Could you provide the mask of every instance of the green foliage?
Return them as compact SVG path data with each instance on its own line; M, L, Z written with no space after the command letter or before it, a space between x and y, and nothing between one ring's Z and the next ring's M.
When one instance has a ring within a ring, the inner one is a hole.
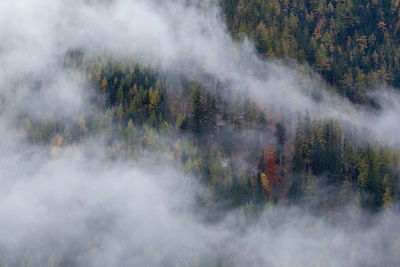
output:
M244 213L253 215L267 203L304 203L316 209L346 205L351 200L357 198L361 207L376 211L382 208L389 208L393 202L399 199L398 152L385 148L380 149L352 144L351 136L343 133L338 121L312 121L307 117L299 121L295 132L287 129L286 122L261 110L245 96L223 97L231 95L221 86L215 85L211 87L207 82L180 80L179 89L162 75L134 62L122 64L111 59L93 59L86 57L78 62L70 61L72 65L86 71L88 81L93 84L100 96L94 109L88 115L76 114L73 121L61 122L33 119L27 114L21 115L21 135L31 142L38 144L44 143L51 146L50 155L55 156L62 152L62 147L79 144L79 140L93 133L106 144L111 158L132 158L149 151L157 151L171 155L171 159L179 164L186 173L195 175L207 189L203 195L204 201L211 210L223 203L225 208L246 207ZM275 3L272 7L276 14L285 12ZM258 28L261 35L269 28L261 24ZM295 27L296 19L292 19L291 28ZM325 187L333 188L324 193ZM324 201L319 200L321 196L326 197Z
M240 38L242 33L249 35L254 40L258 52L265 57L280 58L292 58L301 63L306 62L315 68L328 82L336 87L338 91L356 103L367 104L369 100L366 93L375 83L400 87L400 37L400 10L398 1L355 0L345 1L329 0L325 1L303 0L298 1L276 0L271 1L253 0L223 0L222 5L225 13L228 26L234 37Z
M243 227L259 214L262 209L275 203L286 205L304 204L310 210L336 211L356 199L360 207L372 211L390 208L400 198L399 151L386 147L373 146L352 140L351 135L343 131L337 121L313 121L307 117L300 119L296 129L277 115L265 112L244 96L236 94L231 99L230 92L221 85L210 85L205 78L200 81L179 78L178 85L169 81L164 75L132 61L119 62L102 56L94 58L78 53L66 56L66 67L83 70L87 80L101 97L94 99L94 108L85 114L75 114L69 122L53 121L50 114L42 120L20 113L21 139L34 144L44 144L50 147L49 155L56 157L65 146L76 147L81 139L93 134L107 145L110 160L117 158L131 159L144 156L153 151L169 155L172 163L179 166L185 174L196 176L204 190L199 193L199 204L217 214L224 210L234 209L239 211L238 227ZM353 101L364 105L373 100L368 98L368 92L375 83L400 86L400 37L399 1L353 0L348 1L282 0L222 0L228 25L235 38L241 38L242 32L254 39L257 50L263 57L292 58L301 63L307 62L341 93ZM39 260L28 250L16 265L37 267ZM47 266L66 266L62 258L51 254ZM219 266L232 263L231 259L224 259ZM161 262L162 252L153 252ZM181 183L193 183L190 178Z
M346 199L351 200L350 191L357 192L362 207L372 210L379 210L382 206L386 206L390 205L392 192L394 185L392 181L398 177L396 170L391 167L399 161L396 157L390 156L398 153L386 148L378 151L370 146L364 147L353 147L347 137L343 138L338 123L334 121L323 122L317 121L310 122L307 118L304 122L300 122L300 125L297 131L293 161L294 171L297 175L303 176L305 180L305 197L307 200L309 190L308 183L310 172L318 176L323 184L334 185L339 191L341 186L340 198L344 205ZM353 151L358 151L357 156Z

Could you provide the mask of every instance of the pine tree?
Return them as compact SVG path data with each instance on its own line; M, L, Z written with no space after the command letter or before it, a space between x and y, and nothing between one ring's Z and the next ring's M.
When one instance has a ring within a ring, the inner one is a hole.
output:
M205 129L205 111L204 102L203 102L201 93L200 88L195 88L192 93L192 129L193 133L197 136L201 136L204 133Z
M278 142L277 151L277 152L279 156L279 164L281 167L282 163L282 156L284 148L285 143L287 138L286 133L286 129L284 124L282 120L281 122L276 123L276 132L275 134Z

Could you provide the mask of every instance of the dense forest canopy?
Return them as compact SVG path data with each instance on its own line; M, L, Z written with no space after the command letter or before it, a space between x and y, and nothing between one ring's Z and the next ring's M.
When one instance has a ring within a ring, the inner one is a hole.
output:
M400 54L400 14L399 1L378 1L374 0L362 1L347 1L329 0L325 1L307 0L294 1L280 0L269 1L255 0L246 1L242 0L222 0L228 26L234 37L244 33L254 40L258 52L268 58L287 58L294 59L301 63L308 63L323 76L326 81L336 87L337 91L356 103L364 104L368 102L368 92L377 86L388 85L396 87L400 86L400 66L399 62Z
M57 1L44 5L43 10L21 0L27 9L12 3L0 4L0 32L6 41L0 47L0 145L1 175L0 218L0 262L2 266L260 266L393 266L399 263L400 233L397 225L400 194L400 159L398 130L400 97L397 91L400 86L400 1L285 0L155 1L128 0L106 1L83 1L73 6ZM21 26L5 12L6 8L14 9L21 17Z

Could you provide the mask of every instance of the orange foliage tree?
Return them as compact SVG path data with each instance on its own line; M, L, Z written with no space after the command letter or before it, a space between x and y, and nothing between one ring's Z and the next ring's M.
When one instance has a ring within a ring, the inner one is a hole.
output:
M265 169L266 175L271 184L271 185L275 185L279 183L280 183L280 179L278 170L276 164L276 158L274 154L274 152L266 152L265 159Z
M279 171L276 165L276 156L275 158L274 152L270 151L265 153L265 171L266 177L268 181L269 186L272 190L271 194L269 194L269 199L271 200L272 198L272 194L277 191L277 185L280 184L280 180Z

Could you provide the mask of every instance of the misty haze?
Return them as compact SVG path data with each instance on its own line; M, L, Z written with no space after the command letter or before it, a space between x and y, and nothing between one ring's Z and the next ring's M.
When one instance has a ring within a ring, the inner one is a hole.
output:
M400 266L400 1L364 0L268 0L1 0L0 8L0 266L90 266Z

